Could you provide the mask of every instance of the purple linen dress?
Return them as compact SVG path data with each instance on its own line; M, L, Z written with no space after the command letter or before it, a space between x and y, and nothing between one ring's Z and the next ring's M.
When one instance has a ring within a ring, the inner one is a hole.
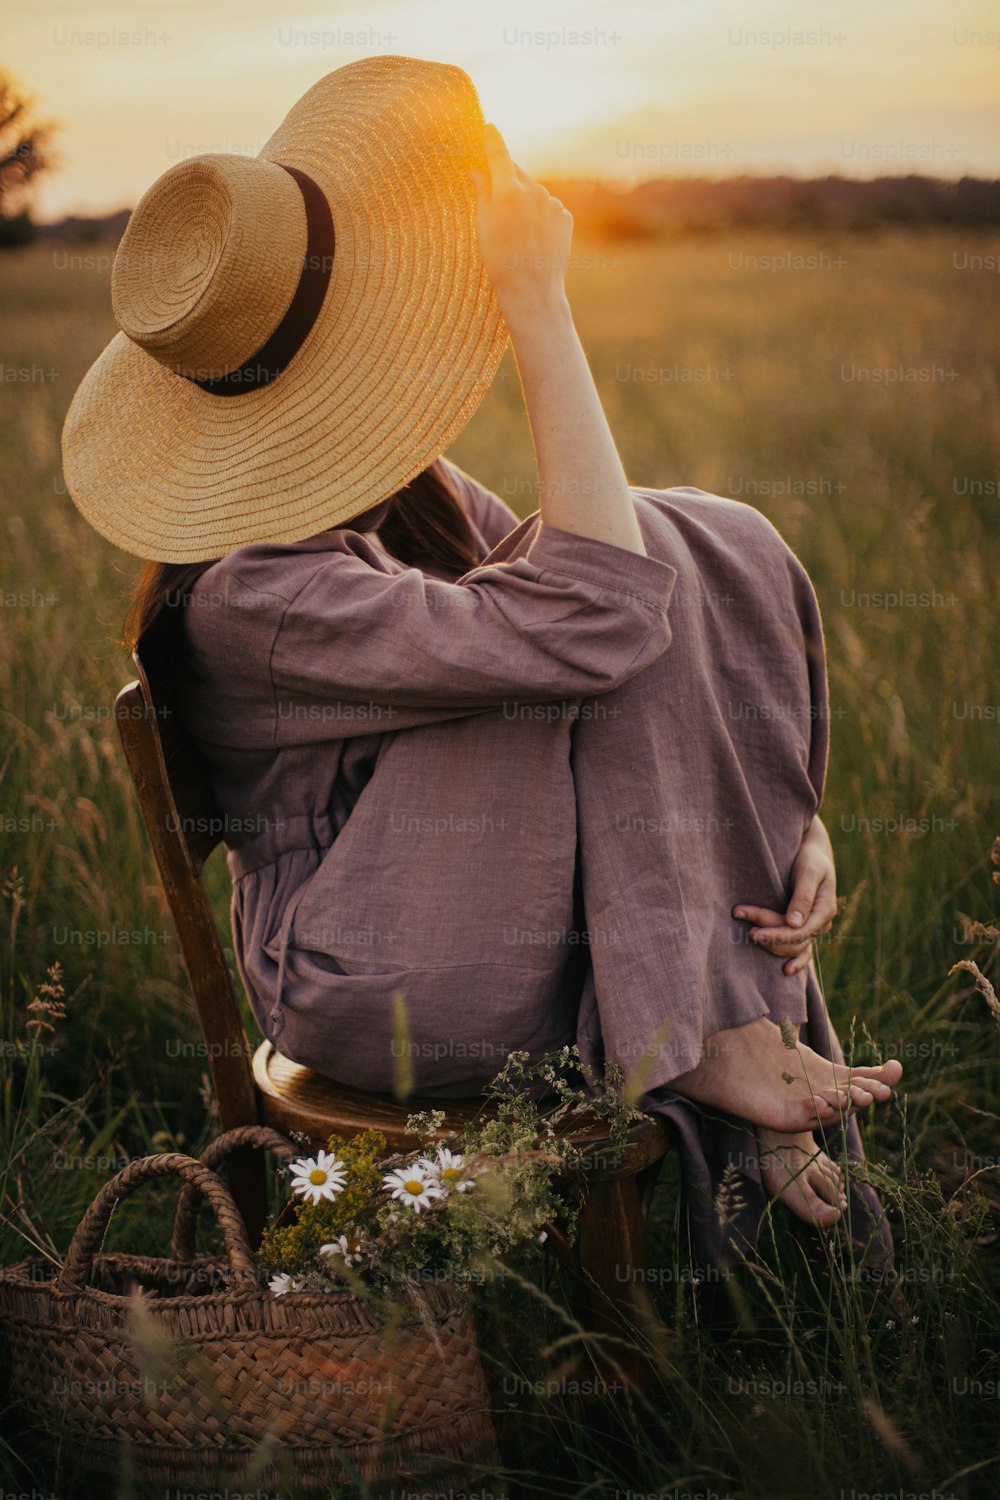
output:
M516 1047L538 1054L577 1040L586 1060L643 1067L644 1107L664 1112L679 1129L690 1218L699 1248L717 1260L753 1240L764 1204L754 1138L728 1117L700 1109L669 1090L670 1079L696 1065L705 1035L761 1017L790 1018L817 1052L841 1058L814 972L789 978L730 915L737 900L784 909L797 847L821 800L828 748L823 638L814 592L804 571L771 524L751 507L691 489L632 490L648 556L514 515L497 497L449 464L486 559L463 576L399 564L368 535L340 526L296 544L253 544L218 562L199 579L184 615L190 656L180 698L185 722L211 764L232 877L235 955L259 1026L283 1054L353 1087L390 1092L404 1064L417 1092L445 1097L477 1092ZM890 1254L889 1232L870 1188L855 1185L851 1212L882 1256ZM715 1202L726 1164L736 1167L745 1206L722 1224ZM399 1036L395 996L402 994L409 1034ZM851 1120L847 1148L860 1159L860 1135Z

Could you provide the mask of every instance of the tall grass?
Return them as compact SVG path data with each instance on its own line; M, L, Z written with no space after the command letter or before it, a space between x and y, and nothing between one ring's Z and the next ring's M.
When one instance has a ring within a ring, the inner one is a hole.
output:
M593 1355L532 1264L481 1298L485 1340L511 1494L785 1497L931 1493L969 1497L996 1493L1000 1330L997 1266L1000 1034L979 993L951 964L972 956L988 971L996 953L965 926L996 913L989 849L997 827L996 580L998 576L998 369L992 281L953 264L964 243L945 234L889 234L794 242L758 234L656 246L579 246L570 299L633 484L690 484L759 505L811 571L823 611L829 652L832 747L826 808L848 910L819 954L831 1012L850 1054L895 1053L907 1066L903 1098L865 1119L863 1135L898 1237L900 1261L891 1285L869 1283L777 1208L757 1254L731 1278L698 1271L680 1232L674 1163L654 1203L651 1359L657 1373L650 1391L589 1406L578 1388ZM76 513L61 483L58 434L70 394L113 328L108 292L110 246L87 246L88 266L42 245L3 256L4 378L0 386L0 523L3 527L0 633L0 795L3 1051L2 1260L64 1250L79 1214L118 1161L175 1142L190 1150L213 1132L204 1063L178 951L126 775L109 707L129 668L115 640L137 565L104 543ZM530 439L511 359L451 455L525 515L535 508ZM157 1195L113 1232L130 1249L162 1250L170 1203ZM5 1488L41 1486L45 1467L27 1439L7 1440ZM29 1006L58 962L66 1016L31 1030ZM770 272L759 260L788 251L817 258L816 270ZM216 857L208 877L221 922L226 923L226 868ZM858 376L877 370L931 372L923 379Z

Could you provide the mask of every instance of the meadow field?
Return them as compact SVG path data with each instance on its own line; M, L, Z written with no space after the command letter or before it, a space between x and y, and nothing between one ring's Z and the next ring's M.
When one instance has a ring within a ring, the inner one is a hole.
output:
M569 287L577 322L633 485L692 485L759 506L811 571L823 612L829 657L832 750L825 807L847 909L818 955L832 1015L849 1054L899 1056L907 1072L898 1099L864 1121L864 1142L894 1225L899 1255L895 1276L881 1286L853 1275L834 1246L816 1251L780 1209L757 1254L734 1275L715 1279L694 1269L678 1223L676 1167L666 1170L654 1205L653 1298L664 1322L649 1334L660 1377L650 1392L614 1402L602 1425L586 1417L573 1382L587 1362L542 1256L483 1293L479 1310L506 1472L482 1477L483 1494L769 1500L993 1496L1000 1485L1000 1022L958 959L972 959L995 978L999 775L1000 365L996 318L1000 240L937 232L798 238L748 232L656 243L577 245ZM3 1049L0 1260L64 1248L93 1193L127 1159L169 1146L193 1151L214 1133L209 1077L176 942L119 749L110 706L130 667L117 639L138 564L103 542L74 509L60 474L59 429L74 387L114 330L108 293L113 245L38 244L0 258L3 340L0 391L0 808ZM450 455L525 516L535 509L531 443L512 356ZM73 1495L72 1455L50 1455L23 1433L23 1398L11 1389L0 1455L1 1490ZM116 1245L164 1253L170 1202L153 1194L112 1230ZM227 922L228 874L218 852L208 875L221 921Z

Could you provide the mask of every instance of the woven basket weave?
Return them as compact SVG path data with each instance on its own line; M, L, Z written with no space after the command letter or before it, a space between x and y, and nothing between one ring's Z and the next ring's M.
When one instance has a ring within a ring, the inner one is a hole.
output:
M209 1165L172 1153L135 1160L100 1190L77 1230L60 1273L42 1259L0 1269L0 1318L10 1343L13 1388L34 1422L73 1453L74 1469L108 1481L127 1471L140 1491L241 1484L252 1471L254 1485L277 1483L283 1494L328 1495L332 1483L398 1487L401 1480L433 1480L436 1487L461 1487L499 1462L469 1299L446 1285L404 1290L388 1324L350 1290L276 1297L262 1286L241 1217L228 1190ZM171 1260L120 1254L96 1255L116 1203L143 1183L172 1174L184 1182L174 1242L193 1242L192 1190L207 1198L222 1230L226 1256ZM252 1126L223 1145L248 1144L258 1134Z

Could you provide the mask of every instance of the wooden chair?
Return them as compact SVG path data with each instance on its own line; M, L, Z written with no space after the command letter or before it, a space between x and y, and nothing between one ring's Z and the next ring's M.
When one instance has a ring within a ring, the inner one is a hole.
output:
M260 1122L283 1132L301 1132L319 1144L332 1133L347 1137L367 1128L382 1130L392 1149L410 1149L415 1142L404 1130L407 1115L420 1109L445 1109L447 1128L462 1127L481 1107L482 1099L443 1101L412 1096L403 1102L343 1086L284 1057L267 1040L252 1050L214 917L201 877L205 863L219 841L220 818L214 805L208 766L182 728L167 684L158 682L134 651L136 678L121 689L114 704L118 729L181 948L198 1013L216 1093L221 1130ZM574 1275L576 1313L585 1327L621 1333L622 1321L635 1318L635 1282L625 1268L646 1269L646 1214L662 1161L673 1140L672 1128L661 1117L647 1116L632 1127L624 1157L611 1164L601 1127L572 1136L586 1151L585 1191L576 1244L571 1247L557 1225L550 1229L548 1242ZM260 1154L244 1150L230 1159L228 1180L256 1244L266 1217L265 1172Z

